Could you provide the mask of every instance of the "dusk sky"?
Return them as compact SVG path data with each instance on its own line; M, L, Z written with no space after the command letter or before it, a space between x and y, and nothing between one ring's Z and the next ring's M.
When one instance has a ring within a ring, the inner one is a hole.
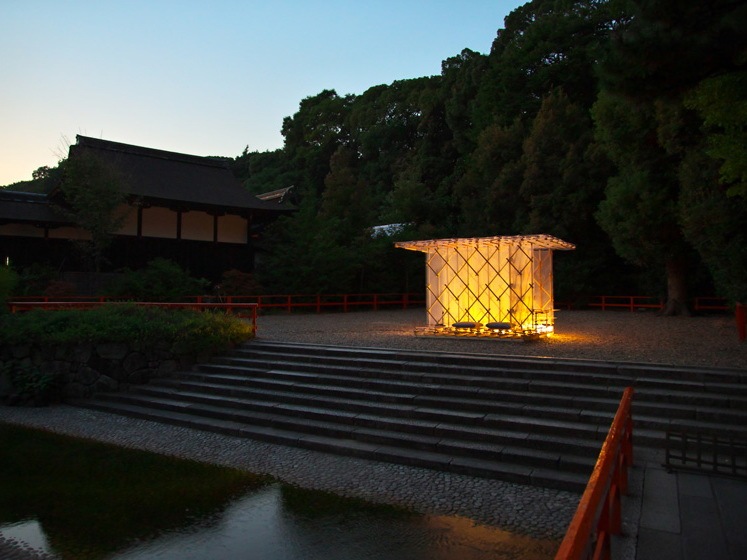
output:
M294 115L301 99L334 88L338 94L359 94L370 87L399 80L439 74L441 61L467 48L487 54L505 15L525 2L518 0L378 0L369 3L352 0L250 0L242 1L134 0L0 0L0 186L31 178L32 171L43 165L55 166L77 134L196 155L238 156L247 145L252 152L282 147L282 117Z

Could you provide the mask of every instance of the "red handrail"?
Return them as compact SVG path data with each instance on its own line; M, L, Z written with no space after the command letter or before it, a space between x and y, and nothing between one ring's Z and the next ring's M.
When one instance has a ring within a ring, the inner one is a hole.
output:
M632 463L632 407L633 387L628 387L624 392L620 404L589 480L567 532L555 556L555 560L578 560L588 558L610 560L610 535L619 533L621 526L621 494L627 491L627 469Z
M693 309L696 311L727 311L730 309L726 298L714 297L695 297L693 301Z
M289 312L297 308L313 308L317 313L327 308L339 308L346 312L359 307L370 307L376 310L385 306L396 306L406 309L413 306L425 304L425 300L423 294L405 293L363 293L359 294L289 294L211 296L196 295L184 297L185 302L208 303L254 303L260 309L282 308ZM87 302L124 301L132 298L117 296L63 296L59 297L41 296L19 296L14 298L14 302Z
M278 308L290 312L294 309L313 309L318 313L330 308L337 308L347 313L352 309L362 307L369 307L376 310L386 306L395 306L405 309L413 306L426 304L423 296L419 294L404 293L364 293L362 294L278 294L249 296L245 295L231 296L216 296L219 301L251 301L257 304L259 310Z
M649 296L606 296L594 296L597 301L592 301L587 304L591 307L600 307L603 311L609 308L626 308L632 311L640 308L663 309L663 303L656 298ZM654 303L650 300L656 300Z

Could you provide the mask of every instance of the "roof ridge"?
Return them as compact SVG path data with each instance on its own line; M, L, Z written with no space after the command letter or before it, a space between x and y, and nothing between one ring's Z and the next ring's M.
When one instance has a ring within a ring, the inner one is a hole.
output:
M77 145L80 146L139 155L143 156L208 166L214 167L227 168L228 164L227 159L220 159L214 156L201 156L134 145L102 139L94 138L80 135L76 135Z
M25 191L17 191L10 189L0 188L0 198L13 201L36 202L42 202L48 199L47 193L41 193Z

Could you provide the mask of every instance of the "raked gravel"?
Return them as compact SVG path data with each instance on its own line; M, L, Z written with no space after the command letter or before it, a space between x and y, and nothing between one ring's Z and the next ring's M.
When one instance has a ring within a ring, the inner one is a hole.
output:
M552 337L533 342L493 339L472 339L465 337L426 337L413 335L415 329L426 324L426 311L419 309L329 314L277 314L258 317L258 338L359 347L364 346L430 351L600 360L612 362L635 362L689 366L742 369L747 372L747 342L739 342L734 315L720 315L685 317L663 317L652 311L558 311L556 317L556 332Z

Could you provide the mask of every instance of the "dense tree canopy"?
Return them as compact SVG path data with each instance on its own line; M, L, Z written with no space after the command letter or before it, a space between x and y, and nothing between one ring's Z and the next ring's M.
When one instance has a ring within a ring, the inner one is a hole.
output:
M662 0L534 0L512 11L499 30L488 55L466 49L443 62L441 75L374 86L360 95L341 96L329 89L301 101L298 112L283 122L284 148L275 152L241 154L236 171L254 193L295 184L302 202L300 212L278 225L268 239L265 273L277 289L349 291L412 288L414 261L403 262L390 247L395 238L373 239L370 227L397 222L399 237L414 238L549 233L577 244L578 250L558 258L557 297L568 299L622 291L667 295L670 312L684 312L689 289L718 293L734 300L747 300L744 228L747 170L747 93L744 2L725 0L710 2ZM280 277L275 271L288 268L308 273ZM716 288L701 272L707 267Z
M628 7L630 20L621 33L611 38L608 54L599 66L601 92L594 109L597 135L616 167L608 182L606 196L598 213L601 226L608 232L617 251L627 259L649 267L663 261L667 273L668 291L668 313L681 311L697 265L693 248L709 269L720 293L734 300L745 300L747 283L745 251L733 241L742 239L744 234L737 225L747 212L744 188L747 123L743 95L746 90L743 82L747 60L747 8L742 1L718 0L711 2L660 0L631 0ZM728 203L725 196L736 195Z
M668 298L668 312L685 312L689 293L713 294L747 302L747 33L747 4L740 0L533 0L511 12L498 32L487 55L466 49L443 61L440 75L374 85L360 95L341 95L330 89L301 100L297 112L282 121L283 148L269 152L244 152L233 161L234 172L251 192L260 193L294 185L298 212L277 222L265 235L258 269L264 289L276 292L329 292L419 289L422 285L422 256L392 249L396 239L549 233L576 244L577 251L557 256L556 297L567 301L601 293L639 292ZM392 237L373 236L374 225L398 224ZM38 188L55 170L40 168L32 184Z

